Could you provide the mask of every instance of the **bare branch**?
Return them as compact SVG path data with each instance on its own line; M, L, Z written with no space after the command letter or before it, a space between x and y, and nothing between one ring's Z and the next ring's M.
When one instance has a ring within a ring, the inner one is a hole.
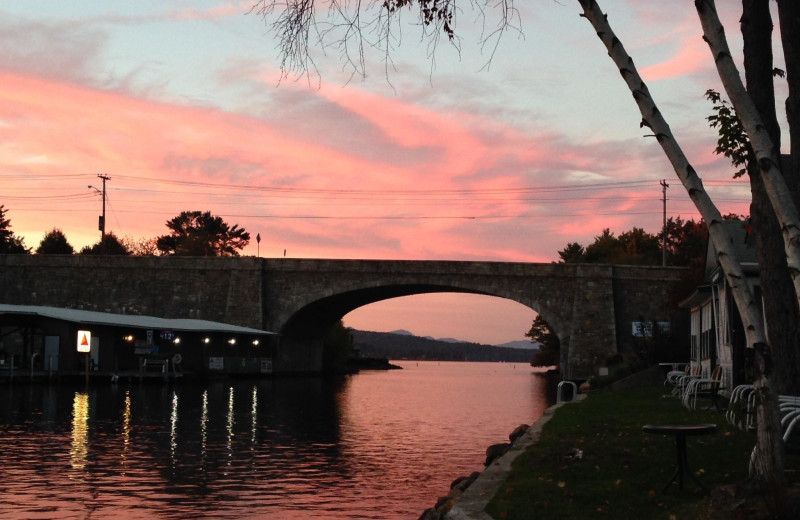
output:
M420 42L427 43L427 54L433 71L436 65L436 52L444 38L461 54L461 40L456 32L457 18L467 4L477 15L477 20L484 25L478 44L483 48L491 48L485 69L489 67L503 35L511 29L521 34L520 16L512 0L257 0L250 11L260 16L276 35L280 69L284 78L294 73L307 76L310 71L318 72L311 53L314 48L325 52L333 48L338 52L344 68L351 71L351 78L355 76L367 77L367 48L381 52L387 81L390 69L394 67L393 52L402 41L402 16L405 11L414 13L416 20L408 22L421 28ZM499 12L499 20L495 26L486 28L488 10Z

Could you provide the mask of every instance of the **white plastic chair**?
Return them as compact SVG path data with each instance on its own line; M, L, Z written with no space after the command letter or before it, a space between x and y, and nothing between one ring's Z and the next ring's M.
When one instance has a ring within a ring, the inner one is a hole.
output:
M715 407L719 410L717 403L718 393L722 383L722 368L720 364L716 366L710 377L704 378L701 377L689 380L684 391L683 398L683 402L686 407L692 409L696 409L698 396L707 396L711 398L714 403Z

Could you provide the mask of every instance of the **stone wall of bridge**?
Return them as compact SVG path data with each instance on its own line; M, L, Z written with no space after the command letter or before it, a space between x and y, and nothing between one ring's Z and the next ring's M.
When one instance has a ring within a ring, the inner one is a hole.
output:
M117 313L152 315L161 317L206 319L282 333L275 360L275 371L319 371L322 367L322 339L331 325L358 307L389 298L423 293L458 292L490 295L517 301L541 314L562 341L562 367L565 377L576 379L589 377L613 355L634 348L630 321L670 321L669 297L683 270L670 268L576 264L541 264L493 262L340 260L170 257L124 257L9 255L0 257L0 302L12 304L47 305Z
M210 320L257 328L262 328L261 289L258 282L261 278L261 262L254 258L182 258L64 255L0 255L0 302L21 305L44 305L123 314L151 315L167 318L186 318Z

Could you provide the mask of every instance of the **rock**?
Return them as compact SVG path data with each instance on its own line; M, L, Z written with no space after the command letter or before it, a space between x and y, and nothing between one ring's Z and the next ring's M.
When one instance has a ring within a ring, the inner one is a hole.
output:
M433 508L429 508L424 511L418 520L443 520L444 514L437 511Z
M466 490L480 475L481 473L476 471L467 477L463 476L458 478L451 483L450 490L457 489L462 492Z
M489 466L492 462L507 452L511 447L510 443L500 443L488 447L486 451L486 455L485 466Z
M446 504L450 499L451 498L448 494L448 496L439 497L435 506L434 507L435 510L440 511Z
M526 433L530 426L526 424L522 424L515 428L509 435L509 439L512 444L520 437Z
M445 497L441 497L437 503L436 507L434 509L444 517L452 508L455 502L456 498L449 495Z

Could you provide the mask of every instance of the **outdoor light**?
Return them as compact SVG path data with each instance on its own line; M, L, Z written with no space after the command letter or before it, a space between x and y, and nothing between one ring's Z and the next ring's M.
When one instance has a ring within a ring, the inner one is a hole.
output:
M134 340L134 336L132 335L127 335L123 337L124 341L129 342L133 342Z
M252 342L252 343L254 346L258 346L259 345L259 341L258 339L254 339Z
M228 340L228 343L231 345L235 345L236 343L236 339L234 338L232 338Z
M180 337L175 337L173 341L174 344L180 344L181 342L181 341Z
M203 343L208 344L209 344L211 340L210 339L209 337L205 337L203 340Z

